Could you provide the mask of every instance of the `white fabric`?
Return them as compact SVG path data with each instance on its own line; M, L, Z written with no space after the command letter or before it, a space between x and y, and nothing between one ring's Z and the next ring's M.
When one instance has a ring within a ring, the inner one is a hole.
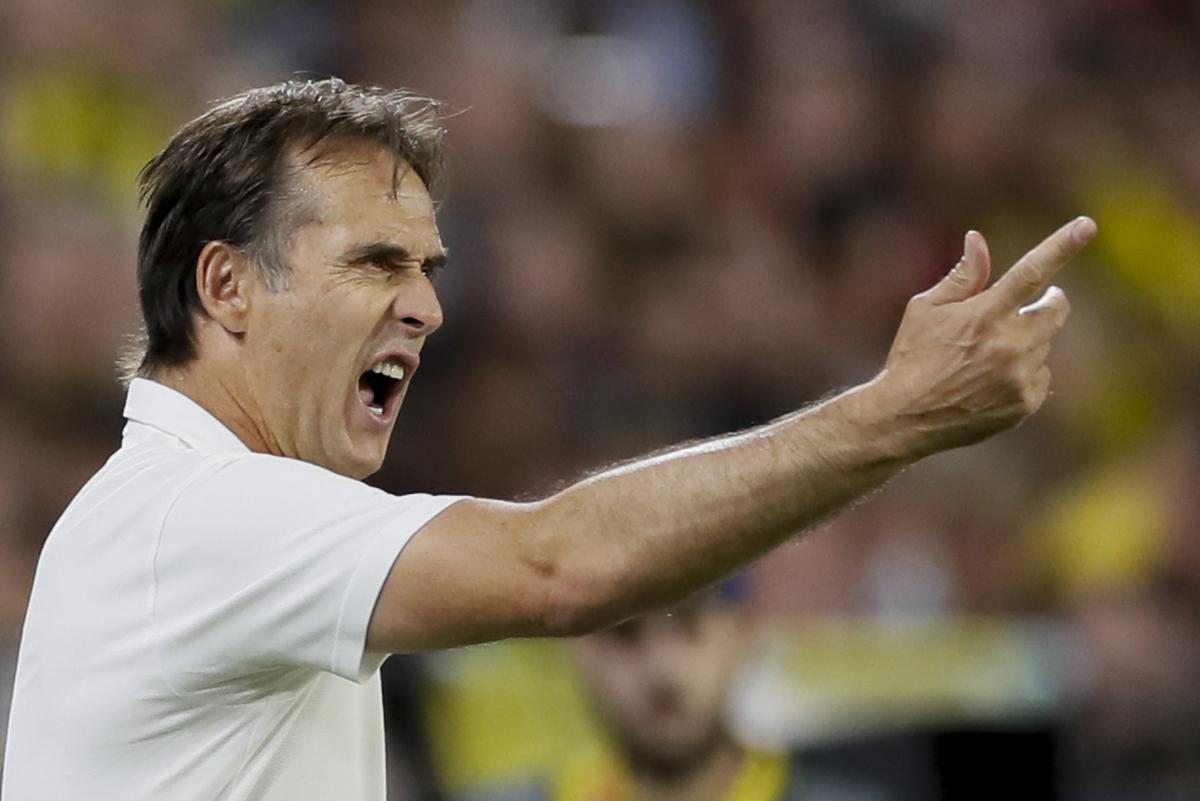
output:
M364 653L366 632L376 599L395 558L416 531L458 498L422 495L394 496L304 462L251 453L229 430L183 394L141 379L129 388L123 445L77 495L50 534L39 562L21 645L5 761L4 801L61 801L71 799L182 801L383 801L386 792L379 671L383 656Z

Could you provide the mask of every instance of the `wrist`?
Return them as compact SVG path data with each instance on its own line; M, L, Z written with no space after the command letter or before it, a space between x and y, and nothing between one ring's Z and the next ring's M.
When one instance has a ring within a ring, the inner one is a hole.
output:
M832 410L853 431L861 438L872 454L882 462L903 466L917 461L932 452L919 426L903 412L904 406L889 382L886 370L870 381L846 391L831 402Z

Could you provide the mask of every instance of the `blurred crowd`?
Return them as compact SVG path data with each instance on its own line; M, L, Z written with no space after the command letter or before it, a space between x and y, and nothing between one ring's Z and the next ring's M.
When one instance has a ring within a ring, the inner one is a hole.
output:
M299 74L410 88L446 102L451 157L438 218L452 261L439 281L447 323L427 348L384 470L371 481L387 489L533 498L593 468L677 442L755 424L871 377L881 366L908 296L929 287L958 259L966 229L985 232L998 271L1071 216L1087 212L1099 222L1100 238L1061 278L1075 311L1053 357L1054 395L1036 419L991 444L934 458L804 541L770 556L748 574L745 603L755 619L786 627L814 620L1052 620L1073 642L1060 703L1045 725L1056 733L1059 797L1084 801L1200 798L1200 424L1200 4L1178 0L739 0L349 0L108 0L5 0L0 12L0 661L11 663L40 543L69 499L119 442L123 393L113 365L139 324L134 287L138 170L176 128L218 97ZM421 713L429 666L416 657L388 664L400 798L434 798L440 790Z

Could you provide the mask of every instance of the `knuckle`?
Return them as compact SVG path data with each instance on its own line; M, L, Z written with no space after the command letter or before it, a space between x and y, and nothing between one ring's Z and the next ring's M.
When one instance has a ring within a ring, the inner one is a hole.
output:
M1041 276L1041 272L1036 264L1032 260L1022 259L1014 268L1015 272L1014 279L1019 288L1028 293L1034 293L1040 286L1042 281Z
M973 283L970 277L965 273L965 262L960 260L948 274L947 279L958 287L965 288L969 288Z
M1020 401L1020 409L1026 416L1031 415L1039 410L1044 399L1044 392L1037 388L1033 387L1027 387L1022 393Z
M1043 313L1036 318L1031 326L1026 330L1025 334L1031 351L1050 342L1059 327L1057 313Z
M1058 285L1052 285L1046 291L1044 295L1046 304L1057 309L1070 309L1070 302L1065 292Z
M1053 251L1057 260L1064 262L1068 260L1075 254L1077 248L1069 228L1060 232L1060 235L1055 238Z

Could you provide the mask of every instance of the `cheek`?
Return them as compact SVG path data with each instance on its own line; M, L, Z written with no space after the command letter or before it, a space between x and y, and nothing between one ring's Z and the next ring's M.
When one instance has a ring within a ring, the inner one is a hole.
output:
M589 666L587 673L590 683L603 702L624 707L636 705L645 683L641 678L641 671L626 658L617 657L600 660Z
M692 663L698 668L685 673L689 680L692 693L696 701L707 706L719 704L740 662L740 654L732 654L722 648L714 648L696 654Z
M314 366L311 361L358 344L351 341L356 319L362 316L354 313L355 306L343 288L319 285L309 292L287 290L278 294L275 302L267 303L254 321L255 327L263 332L261 338L267 349L276 354L288 354L299 362L295 367Z
M264 321L265 332L260 345L260 357L270 360L269 371L278 374L284 374L295 377L304 375L322 361L321 349L324 337L314 336L312 332L323 330L315 326L300 313L290 313L283 311Z
M265 290L255 298L251 310L251 326L261 329L267 338L281 338L280 335L306 326L317 307L311 290L295 284L302 283L297 279L293 279L293 286L275 291Z

